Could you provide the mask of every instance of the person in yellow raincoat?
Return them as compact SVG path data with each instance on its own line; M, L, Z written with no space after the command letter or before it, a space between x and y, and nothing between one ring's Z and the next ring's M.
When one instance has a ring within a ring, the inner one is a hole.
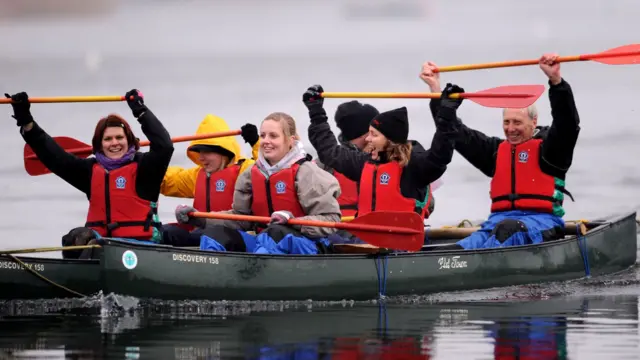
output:
M259 145L258 129L255 125L248 123L241 127L242 137L252 148L252 159L247 159L242 156L240 146L235 137L231 136L196 140L192 141L187 149L187 156L197 165L191 168L185 168L178 166L170 166L166 173L161 186L161 194L171 197L193 198L193 207L199 211L206 212L230 210L232 206L235 184L238 175L253 165L258 153ZM165 224L163 228L163 243L175 246L200 246L201 229L197 229L185 224ZM209 114L202 120L195 134L200 134L221 132L230 130L228 125L222 118Z

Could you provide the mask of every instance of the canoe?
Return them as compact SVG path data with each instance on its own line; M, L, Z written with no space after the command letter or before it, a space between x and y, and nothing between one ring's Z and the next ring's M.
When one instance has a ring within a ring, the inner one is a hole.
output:
M637 251L636 212L631 212L623 215L612 216L591 224L585 235L571 236L541 244L477 250L438 250L427 245L420 252L406 253L352 253L317 255L263 255L227 252L216 252L157 245L141 245L113 239L105 239L100 264L102 271L101 286L105 294L112 293L137 297L175 300L190 299L223 300L372 300L379 296L422 295L440 292L478 289L584 278L585 275L596 276L623 271L635 264Z
M81 260L54 258L46 258L17 256L14 258L6 256L0 256L0 299L45 299L87 296L97 293L100 289L100 271L99 260Z

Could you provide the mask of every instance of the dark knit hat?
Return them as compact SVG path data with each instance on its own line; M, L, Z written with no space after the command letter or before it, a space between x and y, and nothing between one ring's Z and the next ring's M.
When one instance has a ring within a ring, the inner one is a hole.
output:
M407 143L409 128L407 111L406 106L381 113L372 120L370 125L379 131L389 140L395 143Z
M342 136L345 141L353 140L367 133L372 119L379 114L379 111L374 107L368 104L363 104L355 100L340 104L337 108L334 118L338 127L342 133Z

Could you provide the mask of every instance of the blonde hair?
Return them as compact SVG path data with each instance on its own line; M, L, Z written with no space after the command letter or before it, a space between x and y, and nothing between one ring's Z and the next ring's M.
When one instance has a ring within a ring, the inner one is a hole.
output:
M385 150L387 157L389 161L397 161L401 167L405 167L409 162L412 149L412 145L410 142L399 144L389 141Z
M292 136L293 136L295 140L301 140L297 132L296 125L294 118L288 114L283 112L275 112L266 116L263 120L263 122L267 120L272 120L278 122L282 125L284 135L287 139Z

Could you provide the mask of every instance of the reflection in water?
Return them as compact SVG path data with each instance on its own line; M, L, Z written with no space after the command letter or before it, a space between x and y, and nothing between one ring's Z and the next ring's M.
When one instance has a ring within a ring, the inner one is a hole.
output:
M110 317L111 312L92 310L92 314L77 316L58 316L45 310L27 315L6 315L0 319L0 356L11 358L27 354L34 357L47 356L52 359L178 359L182 360L238 358L243 359L556 359L586 359L614 354L617 359L638 356L638 297L622 296L557 298L543 301L511 302L441 303L434 304L338 307L274 309L260 312L218 310L216 316L206 303L202 309L195 302L187 311L161 313L162 307L141 307Z
M513 359L566 359L567 354L566 337L566 317L561 316L548 318L542 317L525 317L515 318L509 321L497 321L491 330L491 336L495 338L494 353L494 358L502 360Z

